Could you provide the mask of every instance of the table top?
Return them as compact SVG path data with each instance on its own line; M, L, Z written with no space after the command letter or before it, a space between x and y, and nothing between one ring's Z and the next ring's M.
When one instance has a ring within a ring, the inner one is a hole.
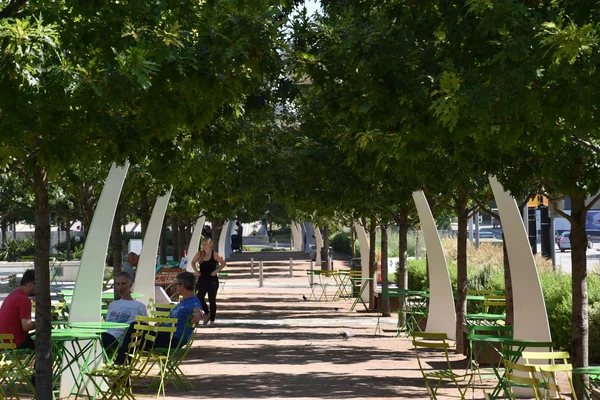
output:
M113 329L128 328L130 324L120 322L104 321L93 321L89 322L77 322L69 323L70 328L76 328L88 330L98 330Z
M72 328L57 328L51 330L51 341L69 341L87 339L94 339L98 338L98 333L106 332L106 329L100 329L92 331L88 329ZM33 338L35 339L35 334Z
M478 313L476 314L465 314L464 317L465 320L492 320L496 321L499 320L503 320L506 318L505 314L494 314Z

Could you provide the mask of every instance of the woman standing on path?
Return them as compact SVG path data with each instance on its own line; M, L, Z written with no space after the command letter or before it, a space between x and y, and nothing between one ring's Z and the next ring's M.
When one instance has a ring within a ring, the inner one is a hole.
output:
M217 253L212 250L212 241L209 237L202 240L201 250L197 252L192 261L192 266L198 278L197 285L197 296L201 303L204 313L204 325L210 323L211 327L214 323L217 308L216 299L217 293L219 286L219 282L217 274L226 266L225 260ZM206 294L208 294L210 310L205 301Z

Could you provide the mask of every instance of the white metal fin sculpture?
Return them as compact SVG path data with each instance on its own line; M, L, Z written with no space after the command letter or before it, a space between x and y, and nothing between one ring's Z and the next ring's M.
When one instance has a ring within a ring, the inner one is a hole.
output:
M360 250L361 254L361 267L362 277L365 278L369 277L369 252L370 248L369 241L367 237L366 232L364 228L361 224L355 222L354 227L358 237ZM362 298L364 302L368 301L370 294L370 286L367 286L364 291Z
M128 161L121 167L113 165L108 175L97 205L87 234L86 241L79 267L69 314L69 322L75 322L100 321L101 311L101 297L104 274L106 255L115 213L129 165ZM78 373L76 363L72 373L68 368L61 374L60 397L65 398L69 396L74 383L73 375ZM88 388L92 393L94 389L92 382L87 382ZM73 346L69 342L64 346Z
M230 239L231 235L231 227L234 221L226 221L223 226L219 240L218 249L218 253L225 259L229 258L228 248L231 253ZM229 243L229 246L226 245Z
M321 254L321 249L323 246L323 241L321 233L319 227L315 225L314 227L314 231L316 247L315 249L316 253L315 264L317 269L321 269L321 261L322 263Z
M551 341L551 336L545 303L534 259L524 225L515 200L502 186L494 176L489 178L500 216L509 260L513 294L514 324L514 338L518 339L542 341Z
M430 208L424 193L421 191L413 192L413 198L415 202L425 239L429 269L430 296L426 330L427 332L446 333L450 339L454 340L456 337L456 315L452 290L449 274L443 250L435 222Z
M291 232L293 240L293 245L294 243L293 250L296 251L302 251L302 234L300 226L296 222L292 222L291 225Z
M205 219L205 215L201 215L197 220L193 230L189 245L188 246L187 253L188 263L187 261L186 271L194 273L194 270L191 264L191 261L195 255L199 250L199 246L201 238L201 233L204 225Z
M150 298L154 298L155 294L155 286L156 260L162 228L172 189L172 187L166 194L157 198L152 213L144 239L143 244L142 251L139 258L134 286L134 291L143 295L143 297L136 299L147 305Z

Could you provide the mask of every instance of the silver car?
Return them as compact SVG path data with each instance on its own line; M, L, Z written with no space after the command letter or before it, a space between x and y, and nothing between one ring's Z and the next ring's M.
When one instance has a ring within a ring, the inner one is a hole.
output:
M558 247L561 252L565 252L565 250L570 250L571 248L570 237L570 231L564 231L558 236L557 241ZM592 239L590 235L587 235L588 243L588 248L592 249L593 247L593 243Z
M571 249L570 238L570 231L563 231L557 239L557 243L560 251L565 253L565 250Z

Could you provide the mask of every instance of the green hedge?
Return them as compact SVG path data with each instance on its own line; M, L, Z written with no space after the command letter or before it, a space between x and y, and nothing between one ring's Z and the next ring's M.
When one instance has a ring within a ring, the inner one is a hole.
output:
M557 348L571 351L571 324L572 312L571 275L546 271L538 271L546 305L552 338ZM600 363L600 277L595 275L588 275L589 326L589 362L593 364ZM468 268L468 287L474 289L481 289L504 290L504 276L502 268L484 267L482 268ZM408 280L409 288L416 290L422 290L427 288L426 269L426 263L424 259L408 261ZM456 289L456 265L449 263L449 270L452 287Z

